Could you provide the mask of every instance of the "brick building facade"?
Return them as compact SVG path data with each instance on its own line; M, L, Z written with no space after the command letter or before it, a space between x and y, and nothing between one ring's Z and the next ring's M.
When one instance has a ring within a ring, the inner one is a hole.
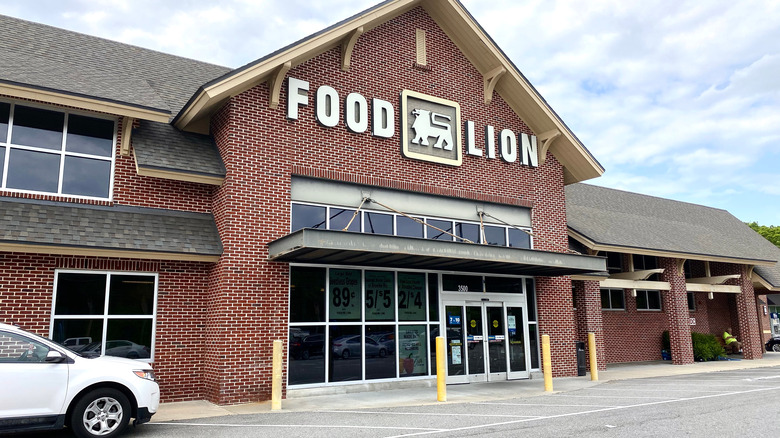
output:
M637 299L627 292L621 309L603 310L602 281L588 275L607 272L603 254L570 251L569 186L600 175L604 170L457 1L388 1L241 68L227 69L5 17L0 20L27 63L48 65L29 74L0 68L0 144L3 226L0 248L0 318L79 349L152 361L160 380L162 401L206 399L221 405L270 399L273 340L285 340L285 391L303 394L343 385L430 384L436 371L433 341L439 334L447 339L447 372L452 383L528 378L539 369L539 335L551 336L553 376L577 375L575 344L596 333L599 364L658 359L663 331L670 330L674 362L692 363L689 320L713 332L729 321L745 341L745 358L761 357L749 264L771 265L770 258L745 257L745 264L713 264L713 272L723 272L741 293L736 297L720 294L702 304L705 293L696 292L696 308L688 313L686 277L679 254L658 257L663 292L643 291L641 300L661 300L663 311L637 310ZM647 335L640 343L625 336L639 325ZM82 69L83 79L56 73L70 68ZM113 71L93 66L97 54ZM57 178L33 170L49 166ZM76 169L90 181L79 185Z

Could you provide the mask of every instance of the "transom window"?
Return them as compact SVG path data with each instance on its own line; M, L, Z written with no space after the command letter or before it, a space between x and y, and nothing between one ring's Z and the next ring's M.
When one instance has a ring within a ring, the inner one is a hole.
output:
M475 243L484 243L488 245L532 249L532 241L527 228L520 229L508 226L488 225L481 227L479 223L438 218L414 217L421 222L400 214L370 211L361 211L356 213L356 209L310 204L292 203L291 227L293 232L303 228L342 230L372 234L378 234L452 241L466 239ZM453 235L462 238L457 240Z
M637 310L644 310L661 311L661 300L660 291L656 290L637 290L636 302L637 306Z
M53 313L50 338L82 354L93 355L106 355L148 360L153 357L153 346L157 288L157 276L153 274L141 274L121 272L111 272L107 273L62 271L57 273L55 287Z
M601 306L603 310L625 310L624 289L601 289Z
M0 102L0 188L11 191L43 193L79 197L108 199L111 195L116 125L114 120L87 116L26 105Z

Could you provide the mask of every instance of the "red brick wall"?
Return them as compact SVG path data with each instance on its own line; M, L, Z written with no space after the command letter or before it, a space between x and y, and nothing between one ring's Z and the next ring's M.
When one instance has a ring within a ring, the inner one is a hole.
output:
M290 176L295 173L328 175L331 179L367 181L388 187L398 187L411 182L419 192L439 194L456 189L522 205L532 205L536 248L562 251L567 245L562 167L551 154L539 169L466 155L458 168L401 158L398 131L390 140L349 132L342 123L332 129L318 125L314 115L316 89L322 85L333 86L342 100L351 92L361 93L366 99L377 98L394 103L396 121L400 120L398 97L404 88L460 102L463 120L473 120L477 127L477 144L484 144L482 126L531 133L498 94L489 106L484 105L482 77L421 8L416 8L360 36L353 52L350 71L341 71L338 47L292 69L287 75L310 82L309 105L300 107L298 121L286 120L286 86L282 90L279 108L268 108L268 88L264 83L231 99L212 121L212 130L229 175L214 197L213 209L223 241L224 255L210 275L206 363L208 371L206 397L218 403L235 403L269 398L271 340L287 338L288 265L267 263L267 243L289 233ZM540 328L552 333L561 346L553 348L558 376L575 372L574 332L569 279L539 279L541 303ZM418 27L427 31L429 72L415 68L415 31Z
M605 338L605 330L603 314L601 307L599 281L572 281L573 285L576 289L575 294L575 316L577 339L585 344L586 352L590 355L588 333L594 333L598 368L600 370L605 370L607 362ZM588 359L588 369L590 369L590 362Z
M127 271L159 273L154 367L160 379L161 393L163 401L202 399L202 381L201 377L204 334L206 278L210 264L205 263L93 258L87 257L53 256L19 253L0 253L0 321L14 324L43 336L49 336L55 273L55 269Z
M661 360L662 340L662 333L668 329L667 309L662 306L662 311L638 311L636 307L636 298L631 296L630 290L624 290L625 304L626 310L602 310L606 356L606 363L616 363L655 360ZM661 292L663 296L667 292Z

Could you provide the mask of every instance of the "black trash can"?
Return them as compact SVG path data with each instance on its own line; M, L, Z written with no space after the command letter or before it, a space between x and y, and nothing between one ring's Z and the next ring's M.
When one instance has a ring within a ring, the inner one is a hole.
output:
M576 347L577 361L578 376L586 376L587 367L585 346L584 342L577 341L575 343Z

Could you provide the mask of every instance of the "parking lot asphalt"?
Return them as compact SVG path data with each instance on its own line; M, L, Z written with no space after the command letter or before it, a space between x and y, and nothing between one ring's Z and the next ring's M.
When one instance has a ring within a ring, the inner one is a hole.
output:
M656 377L668 377L773 367L780 366L780 353L767 352L761 360L740 360L739 356L730 356L730 360L697 363L688 365L673 365L667 361L620 364L609 364L607 370L598 372L598 381L591 380L591 375L553 379L553 394L544 392L544 382L540 373L532 374L532 379L456 385L447 385L447 402L438 402L435 380L411 382L414 386L401 389L369 390L360 386L342 386L310 391L290 391L287 398L282 401L282 412L321 412L374 409L409 406L446 405L461 403L499 403L504 400L545 395L558 395L584 389L594 388L609 382ZM271 412L271 401L236 405L220 406L204 401L163 403L152 421L158 423L203 418Z

